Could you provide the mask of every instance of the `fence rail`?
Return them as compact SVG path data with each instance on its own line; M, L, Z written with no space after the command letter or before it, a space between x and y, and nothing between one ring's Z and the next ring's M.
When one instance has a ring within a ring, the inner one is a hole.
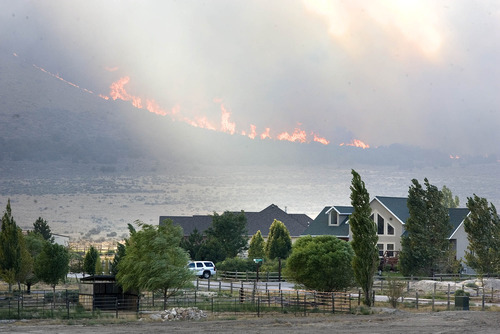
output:
M65 318L89 318L97 316L104 316L117 317L121 315L139 314L143 312L164 310L165 303L167 308L178 307L195 307L215 314L225 312L239 313L243 312L260 316L273 312L293 313L297 315L306 315L310 313L349 313L351 308L351 297L349 293L341 292L320 293L320 292L296 290L274 290L236 289L232 292L225 290L219 292L214 285L214 290L202 291L193 289L180 291L165 302L160 294L150 293L142 294L139 299L107 296L80 295L78 291L62 290L56 290L55 296L52 291L33 291L29 294L23 293L0 293L0 319Z
M260 280L270 282L274 282L285 281L285 277L278 272L259 272L259 273L251 271L237 272L239 271L218 271L217 276L218 278L226 280L247 281L253 281Z

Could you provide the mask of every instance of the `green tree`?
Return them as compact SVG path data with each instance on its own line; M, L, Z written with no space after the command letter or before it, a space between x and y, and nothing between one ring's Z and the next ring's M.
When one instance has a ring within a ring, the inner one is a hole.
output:
M460 204L459 197L457 196L453 197L453 195L450 189L444 185L443 186L441 191L443 195L443 197L442 204L447 208L458 208Z
M100 255L95 263L95 275L102 275L104 270L103 269L102 260L101 262Z
M96 274L96 262L100 260L100 256L98 251L97 250L94 246L91 246L87 252L84 258L83 269L84 267L84 272L89 275L93 275Z
M203 247L203 255L204 259L209 259L215 262L219 262L228 257L235 257L246 248L248 239L247 234L247 218L243 211L236 213L227 211L220 215L215 212L212 218L212 224L206 231L207 241ZM207 254L210 254L217 257L210 258L206 258Z
M192 232L188 237L189 238L184 238L182 239L180 244L182 248L186 250L189 254L191 259L195 260L199 259L200 255L200 250L205 242L204 239L203 235L195 228Z
M265 242L264 238L263 238L260 230L258 230L252 237L249 244L248 255L248 259L263 258L265 255Z
M352 286L354 281L353 276L352 261L354 253L350 244L335 237L325 235L316 237L307 236L299 238L293 245L291 254L288 258L286 263L285 272L290 279L300 284L303 284L306 288L321 291L338 291Z
M40 217L34 222L33 227L34 227L33 232L38 233L43 236L44 239L48 241L53 242L53 238L51 230L47 222L47 221Z
M476 271L481 278L486 274L497 273L500 269L500 220L495 207L491 202L489 206L486 198L480 198L475 194L467 199L467 207L470 211L464 222L464 227L469 243L465 256L467 264Z
M37 258L35 264L35 271L38 278L47 284L51 285L53 290L54 296L53 309L55 306L55 286L61 281L65 279L69 269L69 263L70 257L68 249L61 245L46 242L43 246L42 251Z
M34 262L35 262L39 254L41 254L44 244L48 242L41 234L30 232L25 237L25 241L27 249ZM32 285L37 283L39 280L36 274L33 265L31 270L27 276L25 282L28 295Z
M172 220L166 220L163 225L155 226L136 221L141 230L132 233L127 243L126 248L125 257L118 263L118 272L116 278L125 291L137 289L139 290L154 291L160 290L163 292L164 304L164 308L166 308L167 299L181 288L188 286L193 278L193 273L189 270L187 266L189 259L188 253L179 246L183 233L181 227L173 224Z
M412 184L409 189L409 194L407 204L409 211L409 217L405 225L407 234L402 236L401 244L402 248L400 254L399 263L400 269L405 276L416 275L422 275L433 276L434 273L441 270L440 265L447 262L449 253L449 242L448 237L451 230L449 219L448 209L443 204L443 194L425 178L425 190L416 179L412 179Z
M124 258L126 250L125 244L119 243L117 243L117 250L113 259L111 266L111 274L115 276L117 275L120 261Z
M26 247L23 234L13 218L9 198L2 220L0 234L0 275L9 285L9 292L13 284L17 282L19 291L20 289L21 282L24 282L27 278L32 270L33 261Z
M351 193L351 204L353 207L353 212L348 219L352 234L352 240L351 245L355 254L352 264L355 278L357 282L362 289L364 294L364 304L368 306L373 306L373 298L372 294L373 288L373 278L379 263L378 250L377 245L378 239L376 227L374 223L370 218L371 214L369 195L366 189L365 185L360 176L356 171L352 170L352 182L350 187Z
M268 239L265 246L265 250L266 254L269 259L273 259L280 258L285 259L289 256L292 246L291 238L288 230L282 222L275 219L271 225L269 231Z

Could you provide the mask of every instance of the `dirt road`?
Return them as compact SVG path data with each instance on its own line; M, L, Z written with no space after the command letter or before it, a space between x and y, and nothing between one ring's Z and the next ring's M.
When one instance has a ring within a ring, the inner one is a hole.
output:
M118 323L75 322L68 323L60 320L52 321L32 321L0 322L0 333L15 333L19 334L40 333L76 334L93 333L105 334L170 333L274 333L278 334L305 333L406 333L500 333L500 312L460 311L449 311L429 313L412 313L401 311L368 315L310 315L306 317L298 317L287 315L266 316L261 318L240 318L233 315L222 316L198 321L183 321L169 322L133 321Z

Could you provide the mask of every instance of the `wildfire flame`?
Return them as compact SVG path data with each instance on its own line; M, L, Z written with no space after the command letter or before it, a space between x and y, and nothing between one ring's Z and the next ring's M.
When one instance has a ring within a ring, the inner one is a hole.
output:
M338 146L349 146L358 147L364 149L369 148L370 146L362 141L357 139L353 139L350 143L342 143Z
M211 130L224 132L233 135L236 133L237 126L235 122L230 121L231 113L220 98L213 99L215 103L220 103L221 115L220 128L218 128L209 120L204 116L191 119L182 115L180 106L176 105L169 110L164 109L153 99L145 99L128 93L125 87L130 81L130 77L126 76L114 82L110 86L109 96L103 94L95 94L106 101L110 99L117 100L130 101L133 106L139 109L145 109L152 113L163 116L170 116L172 120L184 122L192 126ZM297 126L291 134L285 131L274 137L278 140L303 143L311 141L306 132ZM256 125L250 123L250 130L248 133L244 130L240 131L241 135L254 139L258 136L261 140L272 139L270 127L266 127L262 133L258 134ZM66 80L58 74L51 73L43 68L33 64L35 68L71 86L90 94L96 93ZM349 143L342 143L338 146L353 146L365 149L371 146L358 139L354 139ZM312 141L320 143L324 145L329 145L330 141L312 132ZM118 69L114 67L112 68L107 67L106 70L112 72ZM451 159L458 159L461 157L449 155ZM18 57L17 53L13 53L14 57Z

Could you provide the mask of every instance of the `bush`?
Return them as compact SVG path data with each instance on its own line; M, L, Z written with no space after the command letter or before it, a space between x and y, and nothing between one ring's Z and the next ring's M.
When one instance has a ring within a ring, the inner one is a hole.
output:
M406 285L404 281L399 281L393 278L389 278L387 281L388 285L388 294L389 302L393 308L397 308L398 299L402 297Z
M216 265L217 270L224 271L237 272L256 271L256 265L254 261L250 259L246 259L235 257L233 258L228 258L221 262L218 262Z
M468 296L469 298L470 294L470 293L463 291L465 290L460 289L455 291L455 296Z

